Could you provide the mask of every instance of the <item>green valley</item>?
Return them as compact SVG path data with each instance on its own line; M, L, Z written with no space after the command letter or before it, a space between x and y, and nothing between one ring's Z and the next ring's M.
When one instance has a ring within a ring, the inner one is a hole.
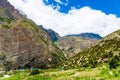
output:
M94 68L87 68L71 69L66 70L54 69L45 69L47 70L42 69L42 70L40 69L38 74L30 75L31 71L30 70L18 71L20 70L16 71L10 71L6 73L10 75L10 77L8 78L2 78L0 77L1 80L119 80L120 78L120 67L119 67L116 69L111 69L111 70L107 67L109 66L103 65L105 66Z

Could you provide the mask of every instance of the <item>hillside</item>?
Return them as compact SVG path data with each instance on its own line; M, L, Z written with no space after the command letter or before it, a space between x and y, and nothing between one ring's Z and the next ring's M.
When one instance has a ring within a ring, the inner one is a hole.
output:
M56 43L59 48L63 51L64 51L65 56L68 58L70 58L74 56L80 52L90 47L90 45L91 47L93 43L97 41L96 40L88 39L86 39L74 36L65 36L67 37L62 37L59 39L58 40Z
M18 10L14 9L14 7L10 5L7 1L8 0L0 0L0 36L0 70L4 70L17 69L21 67L30 68L30 67L45 68L52 68L56 66L61 63L61 61L65 60L65 58L61 50L54 44L52 42L50 38L45 31L41 30L34 22L30 20L25 18L24 16L20 14Z
M110 34L102 39L93 46L90 48L81 52L73 58L69 60L64 63L63 64L62 66L66 68L75 68L79 67L77 68L82 67L96 67L101 65L105 63L109 64L110 68L117 68L115 67L119 65L120 57L120 44L119 46L120 42L120 30L119 30L117 31L116 31Z

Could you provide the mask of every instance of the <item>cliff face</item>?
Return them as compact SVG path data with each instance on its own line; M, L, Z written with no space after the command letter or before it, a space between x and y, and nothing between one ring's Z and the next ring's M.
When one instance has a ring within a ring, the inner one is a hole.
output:
M14 7L9 4L6 0L0 0L0 23L1 21L0 28L0 70L4 70L17 69L20 67L24 67L28 68L32 67L43 68L49 68L54 67L59 64L59 63L65 59L64 55L63 55L61 50L54 44L53 44L51 40L47 34L46 32L41 29L32 21L28 19L27 19L22 15L17 11L19 10L14 9Z
M23 22L23 20L19 20L18 22L16 21L12 23L9 25L7 26L11 26L9 28L5 28L2 26L1 25L0 32L0 48L1 58L4 57L6 63L9 63L8 66L11 70L13 68L24 67L29 67L33 66L34 67L45 68L54 67L60 63L60 61L64 60L65 59L61 52L51 41L47 34L43 31L39 29L35 28L29 23L26 21L27 22Z

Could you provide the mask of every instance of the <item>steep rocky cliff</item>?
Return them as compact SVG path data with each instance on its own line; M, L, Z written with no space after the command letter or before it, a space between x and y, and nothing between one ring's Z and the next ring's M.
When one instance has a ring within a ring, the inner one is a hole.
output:
M52 67L52 68L59 64L59 63L65 59L65 58L61 50L54 44L53 44L51 40L47 34L47 33L40 29L35 23L28 19L27 19L22 15L12 6L5 0L0 0L0 12L1 10L0 14L1 20L0 20L2 24L0 24L0 70L4 70L17 69L20 67L24 67L28 68L32 67L43 68L48 68ZM7 10L7 14L6 12ZM9 20L10 18L10 22Z

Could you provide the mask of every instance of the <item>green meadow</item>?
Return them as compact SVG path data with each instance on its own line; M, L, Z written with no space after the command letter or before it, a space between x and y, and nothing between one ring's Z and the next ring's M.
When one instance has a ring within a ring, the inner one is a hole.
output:
M21 70L11 71L1 74L0 75L0 80L120 80L120 67L119 67L115 69L110 69L106 66L101 66L103 67L91 68L87 68L71 69L66 70L54 69L40 69L31 71L26 69L27 70ZM4 74L7 74L11 76L8 78L3 78Z

